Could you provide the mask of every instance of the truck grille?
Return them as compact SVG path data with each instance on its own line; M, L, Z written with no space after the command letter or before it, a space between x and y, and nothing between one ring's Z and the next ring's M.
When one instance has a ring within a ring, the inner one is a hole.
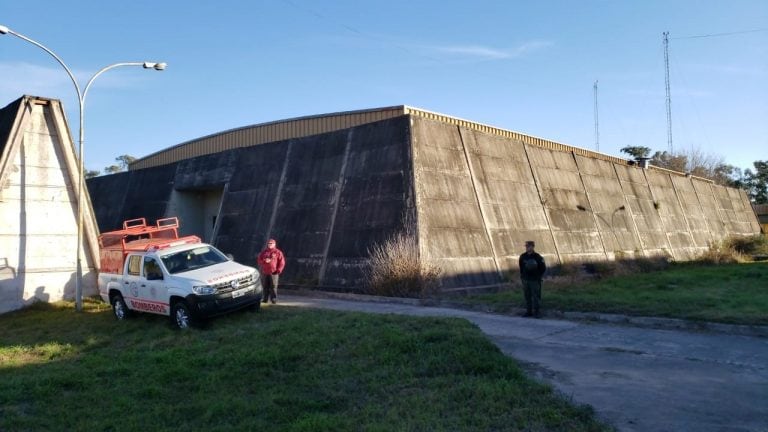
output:
M233 288L232 285L232 281L223 282L211 285L217 289L217 293L225 293L252 285L255 281L254 280L254 276L248 275L237 279L237 286Z

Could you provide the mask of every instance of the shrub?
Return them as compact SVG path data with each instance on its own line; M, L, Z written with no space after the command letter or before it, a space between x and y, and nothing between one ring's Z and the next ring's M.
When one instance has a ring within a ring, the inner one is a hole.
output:
M745 261L745 257L735 248L729 239L718 241L716 241L710 244L709 249L700 256L697 261L709 264L723 264L736 263Z
M394 235L383 242L375 245L368 250L369 256L369 265L366 270L367 283L367 292L376 295L399 297L414 297L423 298L433 293L439 285L440 268L421 259L417 242L415 236L400 233Z
M749 255L764 255L768 254L768 236L758 234L757 235L742 237L731 237L725 240L725 244L740 254Z

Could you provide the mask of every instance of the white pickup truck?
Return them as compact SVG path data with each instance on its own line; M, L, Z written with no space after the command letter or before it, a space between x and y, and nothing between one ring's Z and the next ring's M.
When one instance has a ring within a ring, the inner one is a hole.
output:
M112 305L115 317L119 320L127 319L134 311L170 316L172 325L182 329L186 328L201 320L237 309L248 307L257 311L261 305L262 287L258 271L254 268L236 263L212 246L201 242L197 236L178 237L178 220L174 218L159 219L156 226L147 226L145 218L124 221L123 229L104 233L99 237L101 262L98 284L101 298Z

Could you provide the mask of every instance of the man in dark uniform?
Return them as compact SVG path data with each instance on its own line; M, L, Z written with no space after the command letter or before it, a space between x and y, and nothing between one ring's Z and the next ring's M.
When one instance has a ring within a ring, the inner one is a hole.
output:
M534 241L525 241L525 247L526 251L519 256L519 266L520 272L526 304L526 313L522 316L527 317L533 316L539 318L540 314L542 278L546 270L546 266L543 257L534 251L535 245Z

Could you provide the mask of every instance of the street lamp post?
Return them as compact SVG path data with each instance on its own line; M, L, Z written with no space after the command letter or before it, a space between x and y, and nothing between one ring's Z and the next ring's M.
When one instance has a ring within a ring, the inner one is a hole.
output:
M77 245L75 291L76 311L82 311L83 283L83 276L81 258L81 251L83 240L83 214L82 195L84 187L84 138L85 134L84 121L84 109L87 93L94 80L103 73L114 68L126 66L140 66L146 69L161 71L167 67L166 63L146 62L124 62L112 64L101 69L90 78L82 92L76 79L68 66L52 51L43 45L0 24L0 35L10 34L28 42L42 49L53 57L65 70L74 85L77 94L79 105L79 153L77 203L77 221L78 225L77 236Z

